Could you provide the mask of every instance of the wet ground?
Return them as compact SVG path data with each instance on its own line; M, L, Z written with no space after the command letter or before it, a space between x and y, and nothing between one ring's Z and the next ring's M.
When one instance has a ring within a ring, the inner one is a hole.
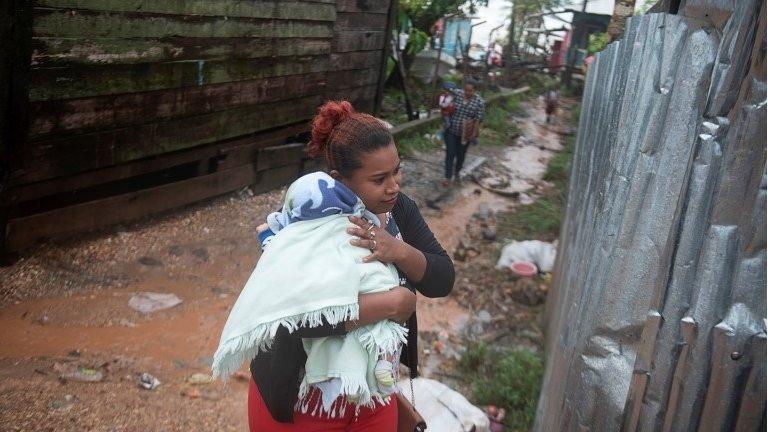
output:
M246 431L246 381L234 379L225 387L221 383L193 385L187 381L193 373L206 373L230 308L258 258L259 248L253 233L266 214L279 207L284 189L256 196L245 190L162 216L63 242L45 244L29 252L14 266L0 269L0 431L174 430ZM549 157L561 148L557 125L545 125L539 100L526 107L528 116L519 120L523 135L510 145L481 145L470 149L470 158L484 157L487 162L476 173L487 172L510 180L499 194L468 179L448 190L441 186L442 151L421 154L406 163L404 191L419 202L425 218L441 243L451 254L468 242L478 242L473 226L477 211L509 209L527 198L534 199ZM491 289L500 282L489 272L500 240L477 246L470 259L457 263L457 284L453 294L444 300L419 298L418 307L424 375L450 375L450 363L456 360L460 341L470 333L490 333L496 340L505 336L493 333L505 321L532 319L510 309L502 316L494 305L473 303L474 291ZM144 315L128 307L128 300L137 292L174 293L184 301L176 307ZM90 384L60 377L73 370L101 373L102 380ZM163 383L153 391L139 388L139 374L147 372ZM529 339L538 337L535 326L526 333ZM515 199L509 196L511 192L523 193Z

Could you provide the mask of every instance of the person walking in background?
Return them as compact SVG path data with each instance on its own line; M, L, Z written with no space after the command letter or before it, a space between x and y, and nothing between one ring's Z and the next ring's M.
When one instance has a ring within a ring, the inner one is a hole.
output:
M548 90L545 94L545 106L546 122L548 125L551 121L552 114L553 116L558 106L559 94L557 88L553 87Z
M445 179L443 183L446 187L451 184L454 174L457 178L463 165L467 150L470 142L476 142L484 115L484 100L476 93L472 83L465 83L464 90L454 89L449 89L455 96L454 101L455 109L444 135L446 147L445 166Z

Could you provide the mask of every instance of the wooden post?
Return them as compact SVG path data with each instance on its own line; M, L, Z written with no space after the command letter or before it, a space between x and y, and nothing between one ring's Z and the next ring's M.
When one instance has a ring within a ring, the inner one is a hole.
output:
M0 265L9 264L13 257L7 247L7 228L13 204L8 193L8 184L12 174L18 169L20 151L26 136L29 122L28 113L29 72L31 59L32 13L31 2L23 0L12 0L4 2L0 14L8 18L0 21Z
M397 15L397 0L390 0L388 11L387 24L385 31L384 46L382 53L382 60L380 70L379 80L373 109L374 115L378 115L384 98L384 89L387 78L387 66L391 45L391 35Z
M392 42L396 58L397 65L398 71L400 75L405 102L407 114L409 120L413 120L417 118L414 114L407 88L406 75L405 69L401 53L398 46L397 41L393 35Z

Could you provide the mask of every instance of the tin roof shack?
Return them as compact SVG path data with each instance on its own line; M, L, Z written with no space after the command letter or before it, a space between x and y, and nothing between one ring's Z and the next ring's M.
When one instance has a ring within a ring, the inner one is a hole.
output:
M317 107L326 99L348 99L360 110L371 111L382 93L386 32L391 23L391 2L365 0L263 1L211 0L37 0L33 2L7 2L11 20L0 24L0 33L14 38L3 38L0 78L9 78L0 95L3 131L0 140L4 163L0 187L0 251L22 248L40 239L63 236L174 208L251 185L259 192L287 183L308 168L301 145L283 145L305 130Z

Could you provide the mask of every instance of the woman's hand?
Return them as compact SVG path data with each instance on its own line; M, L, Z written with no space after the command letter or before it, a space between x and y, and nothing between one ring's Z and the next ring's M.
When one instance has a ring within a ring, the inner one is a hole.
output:
M405 244L388 233L385 229L377 227L370 222L358 217L350 216L349 220L356 226L347 228L348 233L356 236L360 238L351 240L351 245L362 247L371 250L372 254L367 256L362 260L365 262L379 261L383 263L389 263L398 262L402 257Z

